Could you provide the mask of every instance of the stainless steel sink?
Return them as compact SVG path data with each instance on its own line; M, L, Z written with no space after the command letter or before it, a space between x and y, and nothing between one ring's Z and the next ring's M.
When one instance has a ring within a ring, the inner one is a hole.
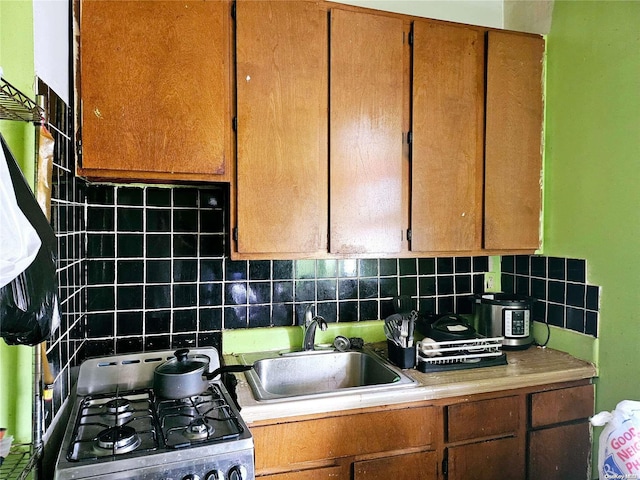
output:
M393 389L415 385L416 382L372 352L350 351L346 352L328 351L311 351L307 352L276 353L268 352L238 355L242 363L255 365L253 369L245 373L248 382L256 399L260 401L286 399L291 397L308 396L324 396L357 392L361 393L386 389Z

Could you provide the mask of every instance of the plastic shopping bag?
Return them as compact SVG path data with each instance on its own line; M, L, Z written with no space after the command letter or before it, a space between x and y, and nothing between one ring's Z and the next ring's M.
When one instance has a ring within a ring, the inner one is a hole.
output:
M0 287L0 335L8 345L35 345L47 339L59 324L60 320L57 291L56 272L57 239L46 217L21 172L5 142L1 137L3 154L2 163L8 167L8 171L15 195L14 201L30 226L36 232L39 247L32 262L5 285ZM5 236L8 227L0 223L1 242L5 243ZM4 250L5 245L0 245L0 257L6 260ZM4 204L0 204L0 210L5 210Z
M640 402L628 400L619 402L613 412L601 412L592 417L591 422L593 426L605 426L599 437L598 467L600 480L617 479L640 478Z
M18 205L7 161L3 149L0 149L0 288L4 287L26 269L34 260L41 245L41 241L35 229L28 220Z

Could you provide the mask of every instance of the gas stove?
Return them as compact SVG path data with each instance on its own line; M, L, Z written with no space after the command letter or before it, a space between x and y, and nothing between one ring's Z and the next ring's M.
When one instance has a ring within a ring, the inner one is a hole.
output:
M210 382L207 389L192 397L173 399L157 397L153 390L153 373L156 367L174 356L172 351L163 351L89 359L81 365L73 407L56 466L54 480L80 479L157 480L251 480L255 478L254 466L253 439L224 385L216 379ZM214 348L191 349L191 352L210 357L209 372L219 367L218 351Z

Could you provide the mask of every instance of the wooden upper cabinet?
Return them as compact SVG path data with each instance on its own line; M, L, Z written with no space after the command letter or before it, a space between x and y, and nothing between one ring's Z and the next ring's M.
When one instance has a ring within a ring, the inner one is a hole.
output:
M541 37L507 32L489 31L488 38L486 120L485 187L485 235L484 248L489 249L537 249L539 245L539 230L541 206L541 146L543 118L542 79L544 41Z
M228 180L230 175L232 145L231 114L230 5L228 1L121 1L81 0L79 12L79 82L82 152L80 173L92 177L151 180Z
M304 253L327 252L328 199L327 117L328 99L328 23L326 10L313 1L240 1L236 5L237 51L237 229L237 253Z
M346 10L331 9L330 46L331 50L330 67L330 196L329 249L331 253L350 254L399 252L402 248L403 226L402 198L403 110L403 20L398 18Z
M440 251L467 251L480 249L482 238L482 207L484 139L484 36L481 30L425 21L416 21L413 25L412 137L411 250L427 252Z

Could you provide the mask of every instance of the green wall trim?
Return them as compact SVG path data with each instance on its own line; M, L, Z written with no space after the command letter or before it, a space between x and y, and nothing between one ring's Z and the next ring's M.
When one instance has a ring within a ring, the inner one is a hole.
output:
M599 342L597 338L566 329L553 326L549 326L549 332L547 329L547 325L539 322L534 322L533 327L534 337L538 343L543 343L549 333L549 340L546 346L554 349L563 351L578 358L595 364L598 357Z
M227 330L223 330L223 355L298 348L302 347L303 329L299 326L293 327L273 327ZM379 320L338 323L329 323L326 331L316 330L316 345L331 345L337 335L341 335L348 338L357 337L362 338L367 344L386 340L383 327L384 322Z

